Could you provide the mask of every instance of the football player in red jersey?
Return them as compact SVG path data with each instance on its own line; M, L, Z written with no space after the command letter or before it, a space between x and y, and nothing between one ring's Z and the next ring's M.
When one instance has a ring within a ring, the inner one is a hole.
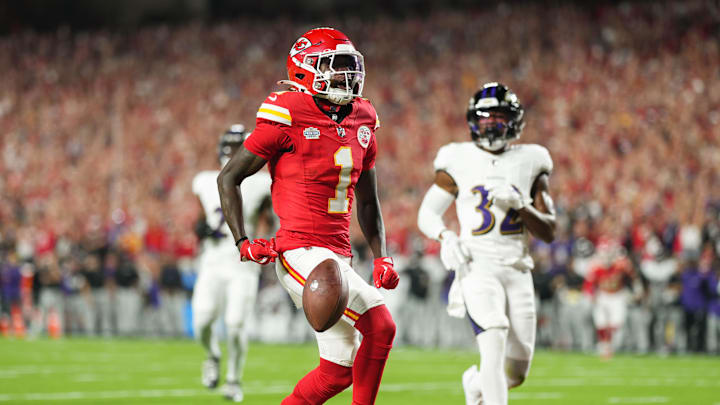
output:
M303 378L282 404L321 404L353 384L353 404L371 404L375 402L384 367L395 335L395 324L377 288L393 289L398 285L399 277L386 250L384 226L376 188L375 159L377 149L375 135L379 122L374 108L368 100L361 98L365 74L363 58L346 35L332 28L317 28L307 32L294 43L287 59L288 80L279 82L291 86L291 91L270 93L257 112L256 128L217 177L222 207L243 259L264 263L277 258L276 269L279 279L297 306L301 307L304 282L314 267L328 258L336 261L349 286L348 304L340 321L324 332L316 332L321 363ZM273 206L281 222L275 240L248 239L243 226L242 197L236 191L243 180L267 163L271 166ZM375 257L373 273L374 287L367 284L350 266L351 248L349 235L352 201L356 197L360 226Z
M592 298L593 304L593 320L597 335L597 350L599 355L605 359L612 358L615 347L619 346L618 333L625 323L629 304L631 298L629 286L635 291L643 289L639 279L633 269L632 265L623 248L616 240L604 239L598 243L595 264L589 271L583 287L586 294Z

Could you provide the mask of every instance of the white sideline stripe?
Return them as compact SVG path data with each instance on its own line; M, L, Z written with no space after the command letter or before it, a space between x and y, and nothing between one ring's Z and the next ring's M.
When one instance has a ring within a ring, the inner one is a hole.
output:
M614 404L625 403L637 403L641 404L662 403L668 403L670 398L664 397L612 397L608 399L608 403Z
M203 389L147 389L145 390L127 390L86 392L81 391L46 393L0 394L0 402L7 401L49 401L72 400L103 399L135 398L182 397L205 396L217 396L219 393ZM459 383L419 383L387 384L381 385L381 391L386 392L431 391L453 391L461 389ZM262 395L288 393L293 389L292 385L264 385L258 384L255 388L247 387L246 395ZM510 393L510 398L517 400L531 399L536 400L554 400L562 398L564 394L557 392L539 392L535 393Z
M530 400L528 399L537 400L555 400L560 399L564 397L564 393L554 392L537 392L533 393L517 392L509 392L509 398L515 400Z
M564 387L587 386L601 387L604 386L621 386L629 384L635 386L643 386L648 387L685 384L701 387L710 386L718 386L718 380L702 379L691 381L684 381L689 379L665 378L653 378L633 379L611 378L592 379L586 378L547 378L537 377L532 380L538 382L543 386L548 387Z
M85 399L103 399L128 398L177 397L207 395L216 395L218 394L208 390L186 389L174 389L170 390L131 390L86 392L77 391L69 392L45 393L13 394L0 394L0 401L39 401L62 400Z

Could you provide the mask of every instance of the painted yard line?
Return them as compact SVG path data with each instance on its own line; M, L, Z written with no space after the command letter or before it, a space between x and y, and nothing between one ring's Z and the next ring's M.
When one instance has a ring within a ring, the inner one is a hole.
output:
M93 366L81 365L36 366L32 365L12 367L4 367L0 372L0 378L9 377L14 377L21 374L28 375L36 374L40 375L70 373L82 372L86 373L90 372L95 373L117 373L122 367L117 364L93 364ZM156 364L150 365L136 371L136 373L145 373L155 371L175 371L180 367L184 367L189 364L196 365L196 362L190 363L175 363Z
M144 390L93 391L87 392L81 391L46 393L4 394L0 394L0 401L50 401L73 400L104 399L139 398L180 397L215 396L219 393L202 389L148 389ZM457 391L461 389L459 383L406 383L404 384L387 384L382 386L381 391L386 392L434 391ZM259 385L255 387L247 387L246 395L264 395L288 393L294 388L290 385ZM557 392L539 392L535 393L510 393L510 398L517 400L554 400L562 398L565 394Z
M608 399L608 403L615 404L633 404L631 403L640 404L648 404L663 403L667 403L671 400L666 397L612 397Z
M65 400L90 399L138 398L169 397L176 397L199 396L216 395L218 394L207 390L191 389L175 389L173 390L132 390L85 392L80 391L48 393L8 394L0 394L0 401L42 401Z
M509 392L509 398L515 400L555 400L563 398L565 395L559 392L535 392L531 393L519 392Z
M562 387L571 386L611 386L628 385L653 387L655 386L678 385L691 385L704 387L707 386L715 386L720 387L720 381L716 380L705 379L695 380L689 383L686 379L680 378L638 378L634 379L620 378L602 378L598 379L578 377L579 378L531 378L533 384Z

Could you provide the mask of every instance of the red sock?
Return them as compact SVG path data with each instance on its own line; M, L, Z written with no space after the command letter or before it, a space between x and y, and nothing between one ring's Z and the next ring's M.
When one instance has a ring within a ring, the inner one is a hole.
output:
M597 330L597 338L599 342L607 341L609 340L608 335L609 330L606 328L600 328L598 329Z
M352 381L352 368L339 365L321 358L319 366L310 372L297 383L292 394L284 399L280 405L311 405L322 404L351 385Z
M369 405L374 404L378 391L383 372L394 338L396 329L395 324L386 306L382 305L373 308L362 314L355 324L355 328L364 336L357 353L352 370L353 390L353 405Z

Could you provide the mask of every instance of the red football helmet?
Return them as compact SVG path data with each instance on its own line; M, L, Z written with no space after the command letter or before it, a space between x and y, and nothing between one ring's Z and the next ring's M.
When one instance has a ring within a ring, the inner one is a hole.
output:
M287 66L289 81L280 82L289 84L299 90L328 100L333 103L341 105L351 102L354 98L362 95L365 73L363 56L359 53L346 35L336 29L324 27L310 30L298 39L292 47L287 58Z

